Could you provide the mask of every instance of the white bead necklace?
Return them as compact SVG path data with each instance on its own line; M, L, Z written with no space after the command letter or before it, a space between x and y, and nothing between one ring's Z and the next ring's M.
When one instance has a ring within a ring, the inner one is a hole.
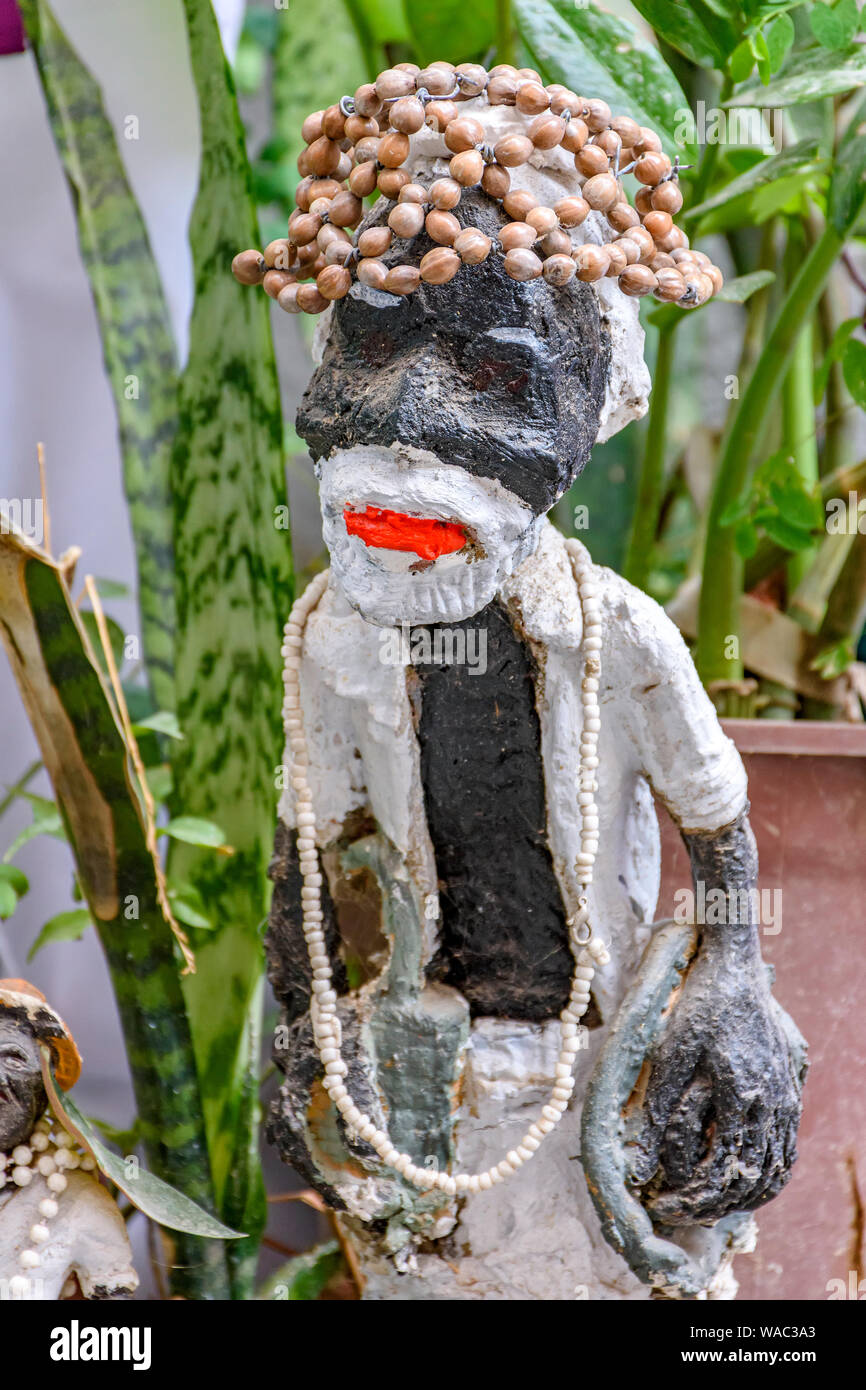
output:
M574 865L579 885L578 912L568 923L570 944L575 962L569 1001L561 1015L561 1044L551 1093L537 1120L504 1159L484 1172L450 1174L415 1164L411 1156L394 1147L387 1133L353 1102L343 1081L349 1072L341 1054L341 1031L330 963L326 951L321 893L323 883L316 844L316 822L307 774L308 756L301 711L300 676L304 629L328 582L328 571L318 574L294 604L285 628L283 645L285 698L283 710L286 735L291 761L290 774L295 796L298 852L303 886L301 890L303 927L312 974L311 1019L315 1044L324 1069L324 1085L348 1127L371 1145L381 1159L420 1191L436 1188L450 1195L491 1189L530 1160L567 1108L574 1087L573 1064L580 1045L578 1026L588 1007L595 967L610 961L604 943L592 937L587 896L598 848L598 811L596 803L598 758L601 613L588 552L578 541L566 542L582 608L584 665L581 693L583 724L580 743L579 806L582 821L581 848Z
M33 1271L41 1265L41 1258L38 1247L50 1239L50 1231L47 1223L58 1214L58 1199L67 1188L66 1172L79 1168L92 1172L96 1166L94 1159L87 1153L78 1151L71 1136L46 1114L37 1123L27 1142L16 1146L9 1155L0 1152L0 1190L10 1181L14 1186L25 1188L38 1176L44 1177L50 1195L39 1202L38 1209L41 1220L32 1226L29 1233L32 1245L19 1253L18 1262L24 1273L10 1279L10 1294L26 1298Z

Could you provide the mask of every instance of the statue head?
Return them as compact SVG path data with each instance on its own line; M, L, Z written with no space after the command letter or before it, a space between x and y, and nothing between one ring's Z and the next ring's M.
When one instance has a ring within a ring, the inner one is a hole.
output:
M611 279L554 288L543 279L523 282L508 278L500 255L493 255L442 285L422 283L413 294L399 298L356 281L320 321L321 358L300 407L297 426L316 462L326 542L335 582L353 607L374 624L458 620L481 610L535 544L539 522L585 468L592 446L644 411L649 384L635 299L627 299ZM572 158L554 150L539 152L537 162L512 172L512 187L526 187L547 204L580 190ZM480 187L466 190L454 212L460 222L495 239L508 216ZM413 137L412 177L425 185L448 171L447 151L435 133L426 130ZM424 232L409 242L396 240L382 258L387 266L417 262L436 244ZM594 213L570 235L573 245L610 237L604 218ZM383 225L393 204L380 198L361 228ZM486 115L506 130L515 113L496 107Z
M45 1044L51 1050L55 1079L62 1089L70 1089L80 1074L80 1058L73 1039L62 1019L47 1003L40 991L22 979L0 980L0 1151L8 1153L17 1145L26 1142L47 1104L41 1064L41 1045Z

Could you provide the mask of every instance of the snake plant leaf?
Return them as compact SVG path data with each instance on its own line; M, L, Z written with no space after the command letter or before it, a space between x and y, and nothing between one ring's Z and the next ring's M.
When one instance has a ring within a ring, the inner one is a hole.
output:
M255 1140L257 1113L245 1113L249 1077L258 1070L258 1027L263 961L258 925L268 909L267 870L272 848L276 807L275 770L282 756L280 644L291 597L291 562L286 533L274 524L287 506L282 448L282 420L267 297L238 285L229 271L234 253L258 241L244 136L232 81L210 0L184 0L192 72L199 102L202 139L200 183L189 228L196 289L190 329L189 357L181 382L180 425L173 465L177 597L176 706L185 741L173 744L174 812L218 823L236 852L229 858L191 845L172 843L169 865L171 879L192 882L200 891L215 927L197 946L197 973L184 981L204 1099L209 1149L219 1213L228 1223L254 1233L264 1222L264 1199ZM236 1199L226 1201L230 1174Z
M727 102L727 106L786 107L846 93L866 84L866 47L855 44L843 51L831 51L821 48L793 53L776 78L766 85L754 82L743 88Z
M515 14L518 31L532 66L538 70L546 82L558 81L584 96L604 99L617 114L627 114L657 131L668 153L694 157L693 123L684 117L691 112L678 82L656 47L641 37L633 25L590 4L577 7L569 0L515 0Z
M138 573L142 645L152 694L159 708L174 708L173 657L175 600L172 576L172 515L169 490L171 450L177 422L177 368L175 347L163 290L140 209L129 185L111 122L105 112L99 86L73 49L45 0L22 0L21 10L38 69L52 130L72 196L83 263L89 278L100 329L106 371L117 414L126 495L129 506Z
M9 517L0 512L0 632L52 785L75 863L76 874L106 956L123 1029L149 1166L161 1177L201 1205L211 1206L212 1194L198 1082L173 937L159 907L153 861L148 850L138 797L131 780L127 748L102 676L59 564L24 535ZM177 1240L173 1290L188 1296L228 1297L223 1247L201 1246L192 1236Z
M193 1201L152 1173L136 1164L133 1168L106 1146L95 1127L80 1111L71 1097L57 1086L51 1069L49 1051L43 1047L41 1053L43 1078L51 1109L66 1131L90 1153L100 1171L116 1185L137 1209L163 1227L204 1238L230 1240L242 1238L242 1233L230 1229Z

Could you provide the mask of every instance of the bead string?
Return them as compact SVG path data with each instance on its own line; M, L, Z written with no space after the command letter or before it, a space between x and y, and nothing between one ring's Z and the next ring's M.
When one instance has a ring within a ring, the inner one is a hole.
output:
M79 1168L91 1172L97 1167L92 1156L76 1148L74 1139L47 1114L38 1121L26 1144L17 1145L9 1155L0 1152L0 1189L4 1188L9 1180L19 1188L27 1187L38 1174L45 1179L50 1195L39 1202L38 1209L41 1219L30 1228L29 1234L32 1246L19 1252L18 1262L24 1273L10 1279L10 1292L13 1297L27 1297L33 1271L41 1265L40 1247L51 1238L48 1222L58 1215L58 1200L67 1187L66 1172ZM64 1286L62 1294L67 1297L76 1291L76 1282L70 1279Z
M437 1188L449 1195L490 1189L528 1162L565 1112L574 1087L573 1064L579 1045L579 1024L588 1007L595 967L610 961L605 945L592 935L587 894L598 849L598 811L596 803L600 713L598 697L600 679L601 613L588 552L577 542L567 542L582 609L584 664L581 692L583 723L580 743L579 808L582 821L581 848L574 863L579 886L578 911L568 922L569 942L575 961L569 1001L560 1015L561 1042L551 1094L537 1119L503 1160L483 1172L450 1174L415 1164L411 1156L396 1149L390 1139L352 1099L344 1082L349 1071L341 1054L341 1032L329 958L326 949L321 892L323 881L316 843L316 821L307 773L308 755L301 710L300 673L305 625L328 583L328 571L317 576L294 605L285 628L283 645L285 698L283 711L296 809L298 851L302 881L302 924L312 975L310 1014L316 1048L324 1070L323 1084L350 1130L371 1145L382 1161L421 1191Z
M628 116L615 117L604 100L585 100L559 83L544 86L537 71L500 64L487 72L481 65L436 63L423 70L410 63L396 65L333 106L308 116L301 129L307 147L298 158L300 182L286 237L271 242L263 253L250 249L233 258L233 273L243 284L258 284L287 311L317 314L348 293L354 275L365 285L403 297L423 283L445 284L464 267L478 265L493 251L503 254L505 274L521 282L542 277L559 289L575 278L587 283L613 276L626 296L653 296L688 308L703 304L722 288L722 274L704 253L690 250L687 235L672 223L684 200L677 184L681 165L664 154L657 134ZM526 164L535 151L558 147L572 155L581 181L580 193L544 207L528 190L512 190L510 169ZM426 124L442 134L450 154L449 175L426 185L412 180L404 165L410 154L410 137ZM453 212L465 188L479 186L511 217L495 241L473 227L462 227ZM460 102L483 95L490 106L511 105L527 118L526 133L505 135L490 146L478 115L460 115ZM583 222L591 210L604 212L617 237L608 244L572 246L569 232ZM437 244L415 264L387 266L381 258L396 239L411 241L423 231ZM363 199L377 191L393 203L386 224L356 231L364 215ZM619 180L632 171L641 185L632 208Z

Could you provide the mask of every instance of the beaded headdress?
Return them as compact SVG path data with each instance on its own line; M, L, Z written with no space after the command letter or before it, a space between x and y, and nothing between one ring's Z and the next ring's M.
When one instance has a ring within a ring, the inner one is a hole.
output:
M494 254L502 254L505 274L520 282L542 277L555 288L612 277L627 296L648 295L689 308L703 304L722 287L722 274L704 253L691 250L685 233L672 221L684 202L678 185L679 163L664 154L658 135L629 116L614 116L606 101L583 98L560 84L545 85L534 69L437 62L422 70L413 64L398 64L335 105L306 117L301 130L307 146L297 160L301 181L286 237L234 257L233 272L243 284L260 284L286 311L318 314L349 292L354 278L373 289L403 297L423 283L438 285ZM460 222L454 213L465 189L479 186L508 216L496 239ZM522 184L521 170L542 165L557 171L564 195L547 203ZM399 241L409 242L424 232L434 245L417 263L386 264L382 258ZM605 216L612 240L574 245L576 230L594 213ZM377 192L391 203L386 222L363 228L364 200ZM442 170L426 184L412 176L420 154ZM620 180L632 172L640 185L632 207Z

